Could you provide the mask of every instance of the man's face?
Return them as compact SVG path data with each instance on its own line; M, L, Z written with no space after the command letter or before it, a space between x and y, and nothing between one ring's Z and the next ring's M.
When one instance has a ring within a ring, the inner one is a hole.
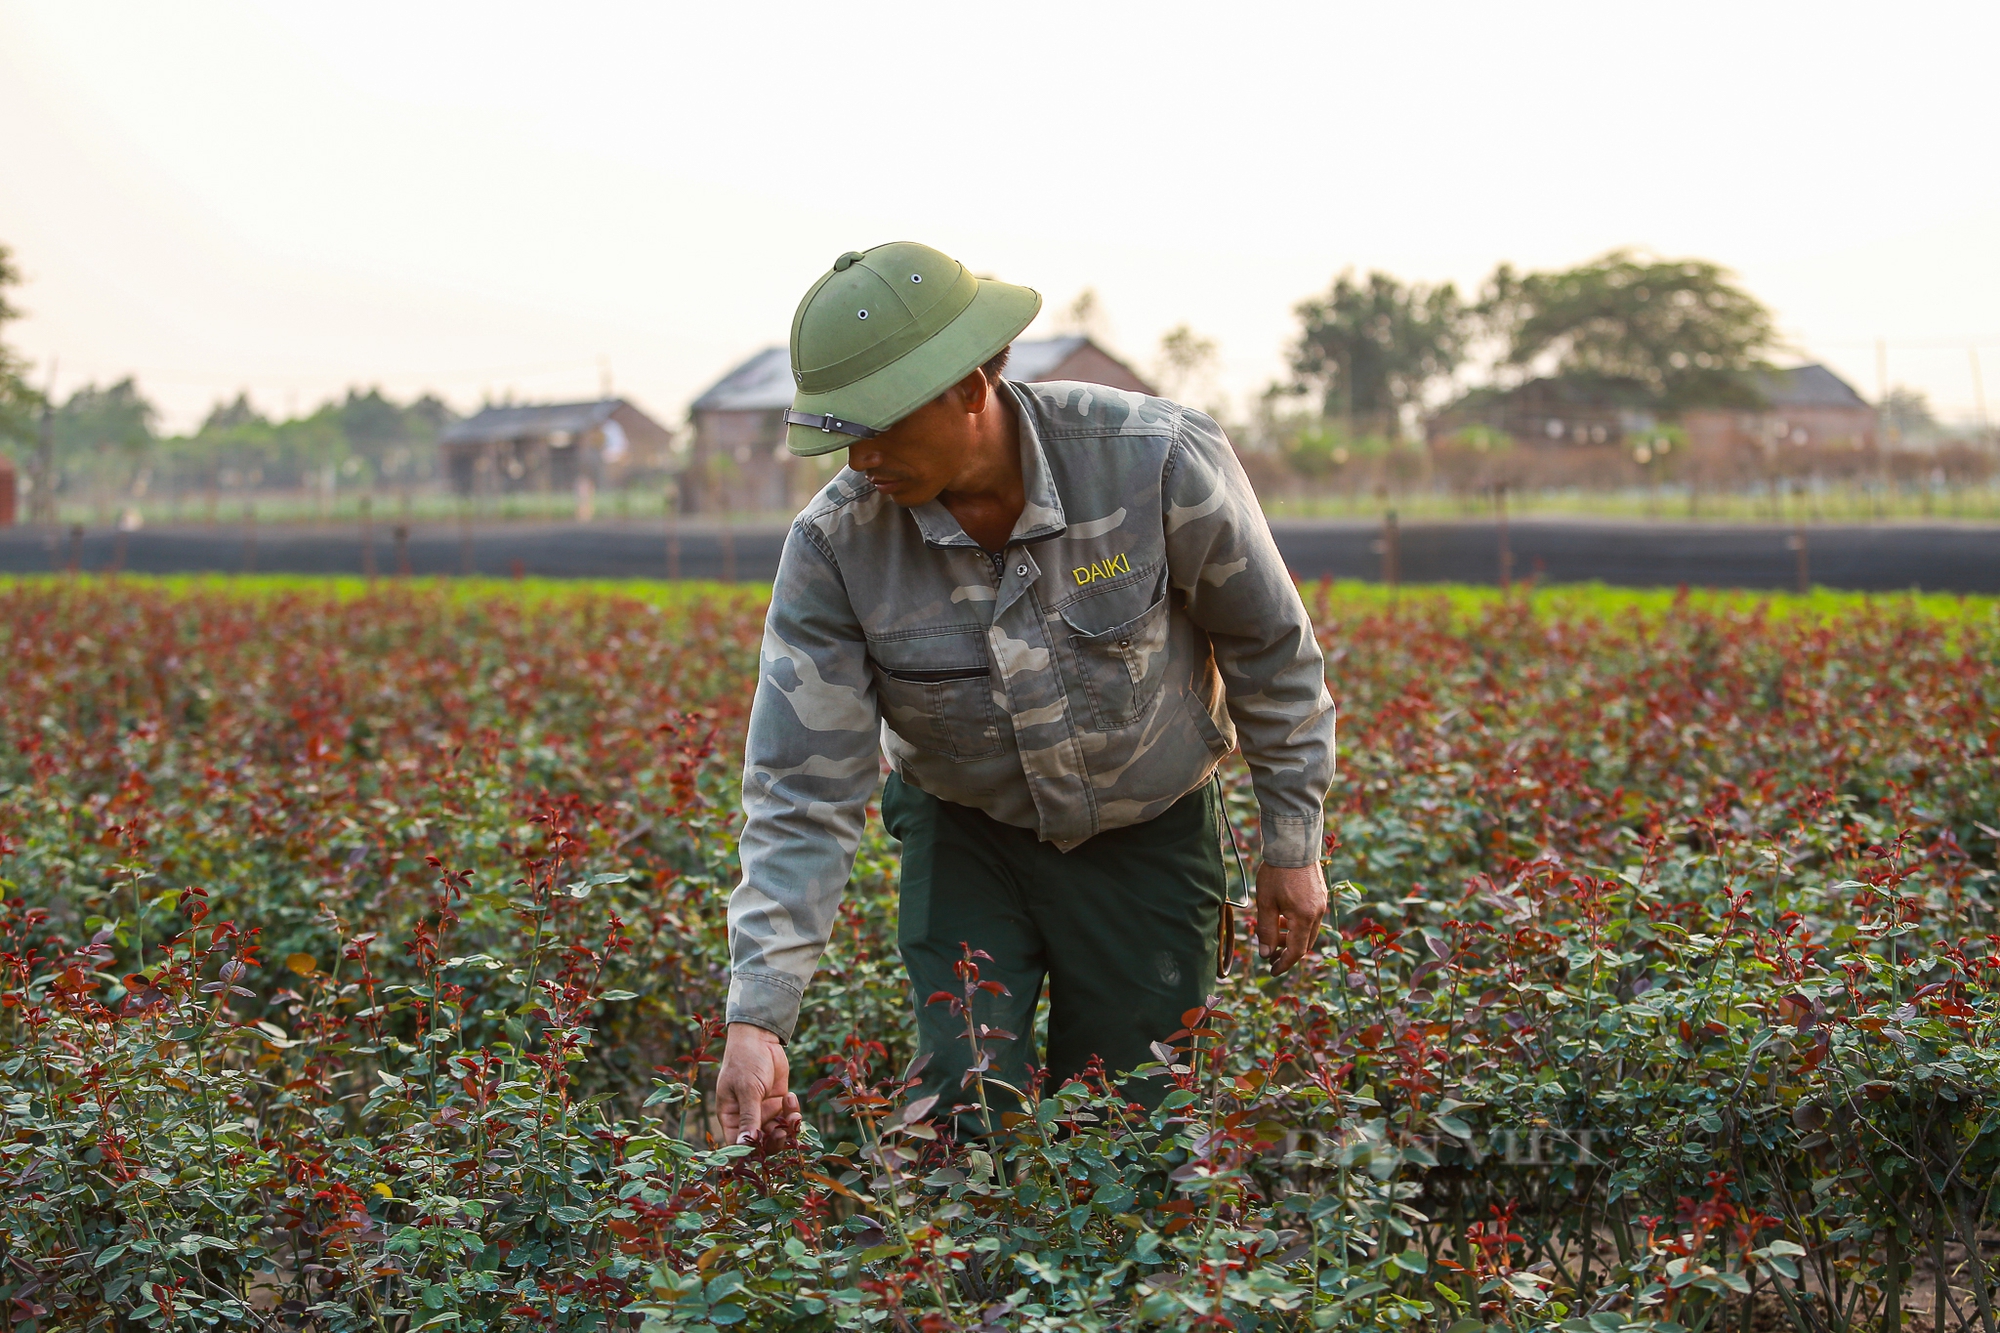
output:
M929 502L948 489L963 470L976 438L976 426L986 398L984 377L978 372L903 418L880 435L848 446L848 467L869 477L878 491L900 506L913 507Z

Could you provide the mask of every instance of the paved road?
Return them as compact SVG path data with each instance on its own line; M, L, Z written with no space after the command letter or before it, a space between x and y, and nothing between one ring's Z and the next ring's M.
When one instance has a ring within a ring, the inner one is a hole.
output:
M417 525L399 543L394 526L379 524L366 536L358 526L202 526L151 528L130 534L26 528L0 529L0 572L84 571L365 573L435 575L688 578L768 580L774 571L786 528L776 523L723 527L688 520L671 533L664 523ZM1790 527L1527 519L1511 523L1506 534L1514 577L1553 582L1600 580L1613 585L1790 588L1798 584L1800 555ZM1804 530L1806 571L1814 584L1845 589L2000 593L2000 525L1813 526ZM1405 524L1396 544L1403 581L1493 583L1500 579L1501 532L1491 521ZM1385 573L1380 525L1347 521L1280 521L1273 529L1289 564L1302 577L1381 579Z

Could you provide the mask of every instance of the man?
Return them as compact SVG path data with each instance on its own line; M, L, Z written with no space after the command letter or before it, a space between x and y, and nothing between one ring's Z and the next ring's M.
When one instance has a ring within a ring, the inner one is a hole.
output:
M1039 1058L1053 1087L1098 1057L1113 1074L1134 1068L1201 1003L1215 965L1225 894L1214 767L1240 740L1262 812L1255 929L1261 954L1281 973L1309 949L1325 911L1321 808L1333 771L1334 714L1313 629L1230 445L1210 418L1164 400L1083 383L1019 384L1001 379L1007 349L1041 306L1034 291L976 277L928 246L895 243L842 255L800 302L790 334L796 393L787 442L801 456L848 449L848 465L794 521L775 582L746 747L741 882L730 902L732 977L717 1102L727 1141L798 1119L784 1050L843 892L885 751L884 824L903 843L899 945L911 978L928 1089L957 1100L972 1054L964 1019L926 998L962 987L952 971L965 945L990 955L979 967L1007 993L981 992L973 1017L993 1028L990 1075L1018 1087ZM1032 1050L1034 1008L1045 978L1050 987L1049 1050Z

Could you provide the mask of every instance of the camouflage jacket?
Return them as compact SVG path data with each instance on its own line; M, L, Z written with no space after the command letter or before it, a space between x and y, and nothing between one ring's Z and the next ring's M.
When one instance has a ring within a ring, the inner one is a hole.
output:
M1334 771L1334 715L1317 638L1234 451L1212 419L1166 400L1079 383L1007 384L1021 416L1026 506L1003 553L983 551L938 501L904 510L844 469L794 521L783 552L766 625L743 774L742 880L730 901L731 983L727 1016L790 1037L805 988L829 936L879 774L878 745L905 781L944 800L974 807L1069 851L1098 831L1150 820L1200 784L1240 739L1261 810L1263 860L1281 867L1318 863L1324 798Z

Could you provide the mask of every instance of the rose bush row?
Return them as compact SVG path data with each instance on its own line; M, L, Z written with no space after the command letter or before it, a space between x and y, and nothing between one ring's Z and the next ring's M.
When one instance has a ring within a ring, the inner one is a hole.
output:
M50 579L0 589L5 1030L0 1288L15 1328L885 1328L1866 1327L1916 1309L1932 1325L1994 1328L1991 1259L1978 1251L1996 1173L1994 842L2000 821L2000 631L1992 605L1856 600L1784 610L1745 599L1410 596L1309 588L1342 710L1342 771L1329 805L1335 925L1297 977L1259 977L1247 958L1160 1048L1154 1075L1178 1085L1156 1112L1125 1104L1101 1078L1037 1089L989 1135L964 1136L902 1094L912 1022L894 945L893 848L873 829L792 1054L813 1111L800 1140L719 1147L705 1100L719 1038L740 739L762 608L735 592L178 587ZM1255 808L1238 773L1228 798L1248 850Z

